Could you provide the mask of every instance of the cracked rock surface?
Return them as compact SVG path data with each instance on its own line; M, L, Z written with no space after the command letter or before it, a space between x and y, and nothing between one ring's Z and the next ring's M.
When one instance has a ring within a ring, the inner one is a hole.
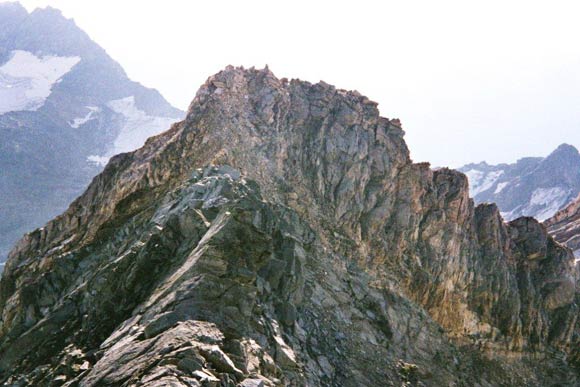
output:
M24 237L12 251L0 284L0 379L5 385L128 386L419 386L578 385L578 276L572 252L554 241L541 223L526 217L505 224L494 204L473 205L465 175L448 169L431 170L428 164L411 162L399 121L380 117L375 103L355 92L342 91L327 84L278 79L269 71L229 67L206 81L190 106L186 119L134 152L116 156L66 212L42 228Z

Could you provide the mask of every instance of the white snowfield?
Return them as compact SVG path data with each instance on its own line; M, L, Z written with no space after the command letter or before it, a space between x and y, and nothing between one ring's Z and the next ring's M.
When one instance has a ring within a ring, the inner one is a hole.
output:
M43 106L46 100L50 95L54 85L77 64L81 61L80 57L70 57L48 56L38 57L28 51L14 50L10 60L0 67L0 115L14 111L34 111Z
M509 183L507 182L501 182L503 183L498 183L494 192L494 194L497 194L501 192Z
M487 190L490 189L497 180L504 172L503 170L488 172L488 173L478 170L472 169L464 173L468 178L470 186L470 196L474 197L478 194Z
M538 188L534 190L528 203L518 206L511 211L501 213L502 217L507 220L511 220L524 215L533 216L540 221L544 221L552 216L568 202L570 195L570 191L562 187L554 186L556 187Z
M551 187L541 187L535 188L527 200L512 208L508 211L502 211L501 214L504 219L509 221L517 218L521 216L534 216L538 221L543 221L549 218L566 205L572 193L568 188L560 186L555 186ZM479 194L487 191L487 195L486 200L489 200L489 194L492 189L494 195L501 194L506 188L513 189L518 187L520 183L519 177L509 179L505 181L501 181L504 176L505 171L500 169L491 171L484 171L472 168L463 173L468 177L470 188L470 196L474 197Z
M550 217L566 204L570 195L570 191L557 186L556 187L544 188L538 188L533 192L530 200L529 207L532 208L535 206L542 209L534 216L540 221L544 221Z
M112 156L121 153L133 151L143 146L147 138L160 133L170 128L171 124L175 122L176 118L151 116L136 107L134 96L111 101L106 105L111 109L124 117L125 122L119 134L115 140L112 149L104 155L92 155L88 157L89 161L99 165L104 166Z

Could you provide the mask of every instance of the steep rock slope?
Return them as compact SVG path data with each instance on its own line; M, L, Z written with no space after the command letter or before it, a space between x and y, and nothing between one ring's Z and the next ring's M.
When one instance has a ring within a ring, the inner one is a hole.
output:
M534 157L524 158L513 164L489 165L485 162L463 166L459 170L468 176L470 184L470 192L476 203L496 203L500 209L503 217L508 220L512 220L522 216L531 216L541 221L545 220L570 203L580 192L580 155L575 147L567 144L562 144L545 158Z
M182 113L168 104L157 91L149 89L129 80L121 67L70 20L63 17L59 11L49 8L36 10L30 14L17 3L0 3L0 203L0 264L4 261L10 247L25 233L41 225L66 209L67 205L85 189L92 178L101 171L108 158L114 154L130 151L142 146L147 137L166 129L171 123L183 117Z
M340 91L327 84L278 79L268 70L229 68L208 79L191 104L186 119L133 153L117 155L63 215L23 238L13 250L0 283L0 380L9 385L42 385L247 386L296 385L329 386L428 385L574 385L578 383L577 272L571 252L555 243L537 221L525 217L505 225L495 205L473 206L464 174L446 169L432 171L427 164L412 164L399 121L380 117L375 103L355 92Z

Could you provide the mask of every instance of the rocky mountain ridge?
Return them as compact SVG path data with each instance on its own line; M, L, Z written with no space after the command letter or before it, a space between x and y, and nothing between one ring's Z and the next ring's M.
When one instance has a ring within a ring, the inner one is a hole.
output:
M148 137L166 129L173 122L183 118L184 113L174 108L155 90L147 88L129 79L119 64L114 60L71 20L66 18L57 10L49 7L28 12L20 4L1 2L0 8L0 217L4 220L0 226L0 265L4 262L10 248L26 232L33 230L64 211L69 203L84 191L94 176L102 170L108 158L115 154L130 151L142 146Z
M512 164L490 165L484 162L476 164L469 164L457 169L468 176L470 183L470 192L476 203L497 203L505 220L513 220L522 216L531 216L541 221L548 219L571 202L580 192L580 155L575 147L567 144L563 144L546 157L531 157L523 158Z
M12 252L0 284L0 379L7 385L245 386L508 385L576 385L579 380L577 267L571 251L557 244L538 221L525 217L505 224L495 204L473 205L465 175L448 169L431 170L427 163L412 164L399 121L380 117L376 104L358 93L336 89L328 84L279 79L269 71L229 67L206 81L190 106L185 120L150 140L138 151L113 157L105 169L63 215L23 238Z

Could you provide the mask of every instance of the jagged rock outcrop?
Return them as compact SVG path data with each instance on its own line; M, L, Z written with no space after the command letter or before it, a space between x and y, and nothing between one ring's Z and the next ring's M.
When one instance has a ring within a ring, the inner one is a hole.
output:
M66 212L40 229L25 236L11 253L0 286L0 381L12 385L262 386L282 385L341 386L415 385L574 385L578 383L577 271L571 251L558 245L533 218L521 218L505 225L495 204L474 206L464 174L446 169L432 171L427 164L412 164L399 121L380 117L375 103L357 93L337 89L327 84L278 79L268 70L228 68L207 80L190 106L186 119L132 153L117 155Z
M462 166L459 170L467 175L470 181L470 193L476 203L496 203L500 209L503 219L512 220L522 216L532 216L541 221L545 220L553 216L556 212L569 204L580 192L580 154L574 146L566 144L562 144L546 157L529 157L523 158L512 164L490 165L484 162Z
M559 211L552 217L544 222L550 233L557 241L565 245L571 249L576 257L580 257L580 197L578 197L566 207Z

